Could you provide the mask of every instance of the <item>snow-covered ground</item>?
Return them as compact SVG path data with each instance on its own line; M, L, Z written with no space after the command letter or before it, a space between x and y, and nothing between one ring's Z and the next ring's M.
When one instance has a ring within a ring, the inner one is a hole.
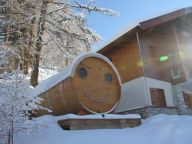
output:
M146 120L141 126L134 128L114 129L92 130L88 130L68 131L64 130L57 125L57 119L60 117L49 116L45 116L38 118L39 123L41 123L38 134L20 134L17 138L18 144L192 144L192 116L178 116L158 115L153 117Z

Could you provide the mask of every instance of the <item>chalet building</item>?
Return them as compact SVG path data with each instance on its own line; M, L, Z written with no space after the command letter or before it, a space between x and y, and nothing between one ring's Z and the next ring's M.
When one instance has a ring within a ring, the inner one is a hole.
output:
M192 41L192 7L182 9L169 13L147 20L141 22L131 27L123 33L118 36L99 50L98 53L102 54L110 59L116 67L119 73L123 83L120 103L115 111L119 113L126 113L139 112L145 117L158 113L177 114L192 114Z

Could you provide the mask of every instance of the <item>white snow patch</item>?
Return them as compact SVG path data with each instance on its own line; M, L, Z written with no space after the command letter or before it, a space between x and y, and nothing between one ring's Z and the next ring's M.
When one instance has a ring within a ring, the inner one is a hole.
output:
M54 75L58 74L58 71L54 70L56 69L46 68L41 68L43 67L39 68L39 81L40 83L44 80Z
M16 137L17 143L22 144L36 144L34 143L43 144L64 144L62 143L69 144L109 144L149 144L191 144L192 138L191 139L192 120L192 116L180 116L176 115L174 116L162 115L158 115L148 119L140 126L135 128L113 129L88 130L67 131L58 126L57 121L58 117L50 116L44 116L37 119L41 124L39 131L40 131L40 134L21 134Z

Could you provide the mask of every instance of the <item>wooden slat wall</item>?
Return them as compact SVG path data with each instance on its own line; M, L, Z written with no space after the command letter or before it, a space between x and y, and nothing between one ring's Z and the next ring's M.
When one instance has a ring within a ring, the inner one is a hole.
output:
M76 72L74 76L74 90L76 94L76 96L83 107L85 107L94 112L103 113L111 110L116 104L119 101L120 97L120 85L116 74L112 68L104 61L100 59L91 57L84 60L79 64L76 70ZM80 78L78 74L78 69L82 67L87 69L87 77L83 78ZM104 75L108 73L110 73L112 77L113 81L109 83L105 80ZM81 110L80 114L83 113Z
M112 63L114 64L118 71L120 75L122 82L124 83L126 82L137 78L143 76L142 65L142 63L140 57L140 53L137 42L136 36L126 40L125 38L124 42L118 44L118 47L113 48L106 52L102 54L111 59L112 59Z
M73 90L73 79L71 78L67 78L60 83L50 89L46 92L41 95L42 98L44 99L41 104L42 106L51 110L53 112L49 113L48 111L44 110L39 110L36 115L38 116L46 114L60 115L68 113L78 113L80 110L80 104L78 104L78 100L76 99L75 94Z

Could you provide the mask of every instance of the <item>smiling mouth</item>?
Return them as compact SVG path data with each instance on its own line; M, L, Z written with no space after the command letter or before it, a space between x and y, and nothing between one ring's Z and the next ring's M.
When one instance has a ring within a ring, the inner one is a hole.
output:
M98 98L92 96L87 92L84 90L82 90L83 93L86 97L92 101L99 103L105 103L109 96L111 96L111 93L107 92L107 93L104 97Z

